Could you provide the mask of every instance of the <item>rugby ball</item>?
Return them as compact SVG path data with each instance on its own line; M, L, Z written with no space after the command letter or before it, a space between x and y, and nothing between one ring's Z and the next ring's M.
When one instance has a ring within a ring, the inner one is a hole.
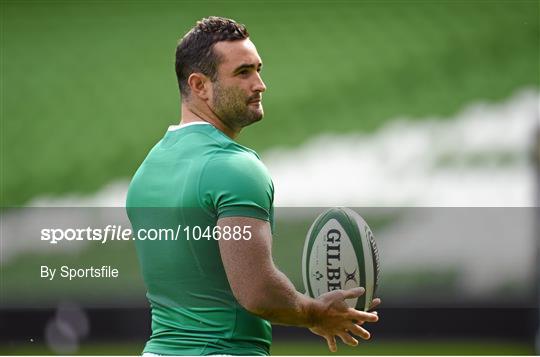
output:
M333 208L324 212L315 219L307 234L304 246L302 260L302 272L304 285L307 295L314 298L333 290L365 287L365 293L358 298L345 300L348 305L359 310L368 311L376 292L379 278L379 263L378 252L371 229L365 221L359 214L348 208Z

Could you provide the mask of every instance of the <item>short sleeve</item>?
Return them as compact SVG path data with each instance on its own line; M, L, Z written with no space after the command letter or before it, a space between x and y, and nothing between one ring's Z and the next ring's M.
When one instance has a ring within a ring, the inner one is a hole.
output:
M208 161L202 173L199 190L204 206L215 214L217 218L238 216L255 218L267 221L271 221L273 201L273 185L269 174L263 163L253 154L246 152L223 155L217 155Z

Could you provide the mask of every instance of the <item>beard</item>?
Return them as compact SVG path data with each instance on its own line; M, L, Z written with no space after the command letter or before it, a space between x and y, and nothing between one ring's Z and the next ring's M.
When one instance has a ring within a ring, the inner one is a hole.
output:
M253 96L246 96L242 89L235 87L222 87L216 80L213 90L213 107L212 109L221 121L231 128L242 128L258 121L262 119L264 113L261 101L257 104L253 104L249 102L261 97L260 93Z

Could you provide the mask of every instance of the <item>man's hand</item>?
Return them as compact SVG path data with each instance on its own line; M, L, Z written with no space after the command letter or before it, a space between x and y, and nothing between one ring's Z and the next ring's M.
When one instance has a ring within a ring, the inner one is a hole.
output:
M351 336L351 333L361 338L366 340L370 338L370 333L361 326L365 322L374 322L378 321L378 316L376 312L363 312L350 307L346 304L345 299L350 299L359 297L365 292L365 288L355 288L348 290L337 290L326 293L317 298L313 313L314 318L313 325L309 328L312 332L326 339L329 348L331 352L336 352L337 348L335 336L339 336L342 341L348 345L355 346L358 344L358 340ZM374 299L371 307L373 308L380 304L380 299Z

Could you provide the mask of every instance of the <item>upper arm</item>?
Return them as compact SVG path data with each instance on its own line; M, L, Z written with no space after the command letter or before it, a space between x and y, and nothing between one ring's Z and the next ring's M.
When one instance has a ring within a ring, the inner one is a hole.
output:
M275 268L272 260L271 251L271 241L272 239L270 225L268 221L247 217L226 217L218 220L217 225L223 233L226 226L231 227L241 227L242 230L247 229L251 234L251 238L243 237L238 240L231 239L227 240L223 239L218 240L221 257L230 286L235 297L247 310L253 311L257 302L261 300L261 294L265 294L264 287L267 279L271 277Z
M215 214L218 219L226 217L248 217L271 221L273 198L273 187L270 177L263 164L252 155L245 153L222 155L217 156L207 163L204 173L201 178L200 187L200 196L202 200L202 205Z
M271 228L273 200L273 187L270 177L263 164L251 154L247 153L220 155L208 162L205 173L201 179L201 195L204 206L216 215L218 227L222 233L227 227L233 231L235 227L241 232L248 231L250 235L249 239L242 233L240 239L226 239L223 234L218 241L221 257L230 286L235 297L248 311L253 311L252 306L262 301L261 294L264 294L264 286L275 274L275 268L272 261L271 250Z

